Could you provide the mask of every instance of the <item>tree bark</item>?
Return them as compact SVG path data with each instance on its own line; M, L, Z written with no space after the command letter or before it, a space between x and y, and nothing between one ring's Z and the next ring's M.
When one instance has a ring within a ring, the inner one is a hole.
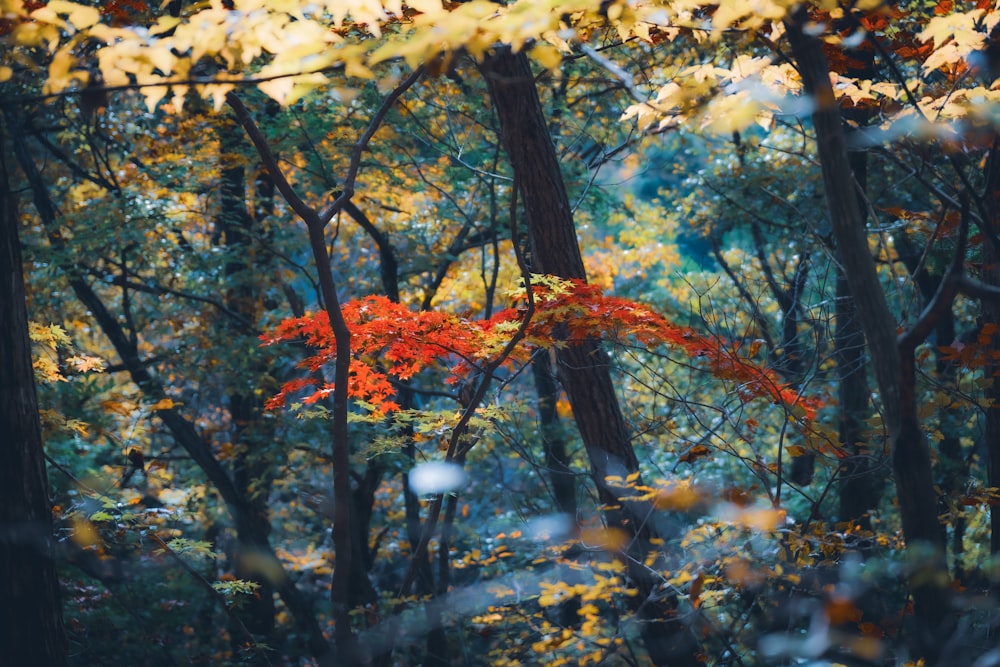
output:
M700 665L697 641L679 616L677 596L657 591L657 579L642 564L648 551L648 538L656 537L649 506L621 501L628 490L614 487L606 481L608 475L624 476L637 471L639 466L611 377L609 359L596 340L575 343L557 351L558 377L566 391L590 462L592 475L609 525L624 530L633 537L626 564L640 591L639 614L644 642L654 664L681 667ZM530 245L529 270L549 274L564 278L587 280L567 193L528 59L524 53L515 53L503 46L487 56L480 66L500 123L501 136L522 197Z
M3 664L9 667L61 666L67 664L67 658L52 533L51 510L30 345L15 196L10 190L4 142L4 126L0 125L0 292L0 395L0 500L0 652Z

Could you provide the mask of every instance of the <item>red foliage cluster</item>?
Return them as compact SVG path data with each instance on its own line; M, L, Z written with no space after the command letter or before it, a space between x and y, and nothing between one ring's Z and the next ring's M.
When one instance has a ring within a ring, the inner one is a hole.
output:
M778 378L777 374L740 354L740 346L716 336L708 336L674 324L647 306L622 298L604 295L599 288L579 281L565 281L559 288L548 284L533 286L535 309L521 342L505 361L506 366L527 361L533 349L570 345L585 340L602 339L651 347L667 345L704 364L714 376L737 383L741 399L764 398L790 407L798 405L798 416L806 421L814 419L819 402L804 398ZM454 383L468 376L499 355L520 325L528 310L522 305L501 311L488 320L471 320L446 313L430 311L416 312L379 295L345 303L343 313L351 332L352 344L349 395L372 405L383 413L398 409L389 376L406 380L426 368L450 366L447 382ZM284 320L275 331L262 337L264 344L299 340L315 352L299 364L313 375L288 382L268 404L271 409L283 406L290 395L310 388L311 392L302 400L312 403L330 394L334 386L319 379L319 371L335 359L334 338L325 312Z
M122 25L126 25L135 21L139 15L143 15L150 10L145 0L108 0L100 5L100 9L101 13L110 18L112 25L118 26Z

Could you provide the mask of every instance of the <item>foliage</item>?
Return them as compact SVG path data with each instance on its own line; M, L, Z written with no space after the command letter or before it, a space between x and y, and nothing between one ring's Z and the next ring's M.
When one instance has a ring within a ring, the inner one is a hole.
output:
M775 373L762 368L724 341L697 334L693 329L677 326L646 307L621 298L605 296L597 288L580 282L535 274L530 278L535 307L518 347L504 359L504 364L527 363L533 350L570 345L583 340L605 338L621 343L627 340L646 348L665 344L678 348L691 358L704 360L707 367L719 377L738 383L743 401L762 397L791 408L797 405L805 423L815 418L817 401L803 398L777 378ZM400 409L390 398L395 394L390 375L405 381L444 358L458 359L445 380L449 384L467 383L490 360L508 347L515 332L521 330L527 309L517 306L500 311L487 320L470 320L435 311L414 312L379 295L343 305L344 315L350 326L356 363L352 363L349 394L381 414ZM325 312L287 320L273 333L262 336L267 344L297 339L320 352L303 360L300 365L315 374L335 359L335 347ZM287 383L269 403L271 408L283 407L289 394L314 386L318 380L310 376ZM307 405L318 401L332 392L333 384L325 384L302 399ZM508 292L516 303L525 301L525 287ZM750 346L751 358L757 349Z
M403 664L645 664L650 622L682 618L697 644L691 664L894 664L937 659L915 631L914 591L942 574L950 589L939 664L974 664L987 650L1000 526L986 511L996 505L998 318L989 288L996 288L996 34L1000 11L989 3L811 3L802 34L821 40L833 97L809 99L788 37L803 16L793 3L763 1L343 2L76 3L1 1L0 110L21 216L32 319L31 336L54 495L70 641L77 664L231 663L314 664L327 640ZM857 342L845 342L841 262L811 117L831 107L840 115L867 219L876 283L901 336L938 317L916 350L911 394L934 453L930 485L943 555L903 533L903 489L892 487L891 408ZM539 273L519 203L480 66L508 47L532 58L540 100L569 191L589 282ZM571 350L601 342L586 362L612 369L616 393L597 405L571 404L567 387L544 388ZM607 412L620 402L638 467L610 460L609 477L597 472L595 452L571 425ZM332 381L338 350L330 313L343 317L351 340L347 387ZM225 106L243 99L274 160L251 145ZM420 485L421 464L442 459L463 469L444 486ZM330 578L350 561L352 579L345 597L329 600ZM352 399L346 440L329 436L342 397ZM942 306L935 296L972 276L981 287ZM323 215L319 244L302 234L303 206ZM311 263L319 245L329 261L334 300ZM327 536L350 523L354 545L339 555ZM860 412L842 390L852 369L861 375ZM621 508L642 513L644 526L626 530L613 519ZM568 476L576 513L566 516L556 490ZM861 481L874 499L858 514L848 509ZM657 594L641 595L643 575Z

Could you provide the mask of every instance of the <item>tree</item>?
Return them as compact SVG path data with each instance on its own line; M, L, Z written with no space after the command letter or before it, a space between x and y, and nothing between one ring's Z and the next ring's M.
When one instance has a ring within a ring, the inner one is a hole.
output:
M0 252L3 260L1 309L5 325L0 342L0 385L4 388L0 426L6 434L0 453L2 496L0 500L0 596L2 600L4 621L0 644L11 665L66 665L67 660L55 556L56 550L52 530L51 508L32 362L18 229L20 221L8 174L6 143L7 125L0 127Z
M501 49L487 57L481 67L500 120L501 132L514 174L514 182L523 195L532 269L564 278L586 280L586 273L579 249L569 203L558 162L544 118L527 56ZM624 529L630 536L631 548L627 558L630 563L645 562L649 539L658 537L649 520L649 506L630 504L624 491L615 489L607 480L613 476L628 477L640 471L610 375L607 358L596 342L582 341L557 352L558 374L570 400L577 426L588 453L592 474L601 500L608 509L608 526ZM677 616L676 598L655 594L656 584L640 566L629 571L638 584L645 642L655 664L698 665L696 641Z

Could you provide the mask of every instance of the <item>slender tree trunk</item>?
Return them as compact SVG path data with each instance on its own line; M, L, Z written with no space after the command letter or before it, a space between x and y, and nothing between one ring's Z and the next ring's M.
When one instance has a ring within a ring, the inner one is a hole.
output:
M800 7L786 23L793 53L807 93L812 96L815 107L812 117L833 232L862 328L867 339L890 440L891 458L903 530L909 553L914 559L910 584L915 603L916 629L912 636L914 651L935 665L941 645L952 629L947 569L945 565L943 536L937 518L937 497L931 473L930 453L918 418L913 340L902 350L896 334L896 320L888 306L868 244L867 230L859 207L856 185L851 171L842 120L829 78L829 70L819 40L803 30L809 19L806 9Z
M955 579L961 580L965 574L962 562L966 521L963 510L959 507L949 507L945 499L961 496L968 477L968 465L961 442L965 419L961 412L944 406L937 411L937 422L941 438L938 443L939 459L938 484L943 491L939 511L943 516L951 512L951 548ZM896 249L920 290L925 304L930 303L940 287L942 276L929 274L926 265L920 262L924 249L916 246L905 233L894 234ZM953 360L948 360L940 350L956 339L954 308L947 308L935 327L936 352L935 367L938 383L948 386L956 386L959 367ZM982 309L997 308L989 299L983 301Z
M865 530L871 530L870 512L877 506L882 487L877 476L878 463L884 456L880 448L865 442L866 422L870 413L870 395L864 335L842 262L838 260L836 286L834 353L837 365L837 392L838 400L839 444L850 454L840 469L839 500L839 519ZM848 156L853 174L859 190L858 195L860 204L867 186L867 152L851 151Z
M51 512L29 337L16 201L10 189L6 160L5 127L0 123L0 323L0 429L0 532L0 662L6 667L58 667L68 664L54 552Z
M840 469L839 500L839 519L865 530L871 530L870 513L877 505L880 494L875 477L875 461L883 456L876 443L866 442L866 423L870 408L870 391L868 386L864 336L859 323L856 309L843 270L838 266L836 284L834 351L837 365L837 381L839 443L849 454Z
M631 576L640 589L639 604L643 640L654 664L681 667L700 665L697 641L677 613L678 600L674 594L658 591L656 578L642 564L648 550L648 538L656 536L649 507L620 500L629 491L614 487L605 480L610 475L625 476L638 470L638 463L611 377L609 359L597 341L583 341L558 351L558 377L566 391L590 461L592 473L608 524L622 529L634 537L626 562ZM586 279L571 209L558 160L526 55L503 47L488 56L480 66L500 122L502 140L519 185L531 245L530 270L570 279Z
M577 507L575 488L575 478L569 464L564 428L557 412L558 390L550 357L546 352L536 356L532 362L532 371L538 397L539 422L546 465L557 509L571 521L576 522Z
M271 529L268 502L270 485L267 459L260 450L274 432L269 420L262 420L262 406L249 377L266 374L254 332L241 325L221 321L220 326L229 333L237 348L249 350L247 356L240 359L229 379L235 385L229 392L229 410L233 425L232 439L236 453L233 464L234 481L247 500L247 521L255 523L258 534L269 536ZM248 281L253 268L249 259L255 256L253 245L253 220L247 208L246 172L241 155L242 133L237 125L227 121L220 130L220 207L216 220L226 251L224 297L229 309L241 315L245 321L254 323L258 316L254 288ZM267 577L260 576L258 555L245 540L237 540L233 571L237 578L256 582L260 587L257 593L242 609L242 620L251 632L269 637L274 630L273 587Z
M330 598L335 624L335 644L339 654L326 657L324 664L332 664L336 661L356 661L359 657L350 618L352 591L357 585L357 576L366 576L355 556L356 551L350 469L350 429L348 423L349 400L347 393L351 352L351 334L344 319L327 249L326 228L331 216L339 209L330 209L323 214L303 201L288 181L271 149L268 141L238 96L229 92L227 101L257 150L276 188L289 205L306 225L310 249L316 270L324 309L334 336L336 354L330 435L334 509L332 532L336 557L330 592Z

